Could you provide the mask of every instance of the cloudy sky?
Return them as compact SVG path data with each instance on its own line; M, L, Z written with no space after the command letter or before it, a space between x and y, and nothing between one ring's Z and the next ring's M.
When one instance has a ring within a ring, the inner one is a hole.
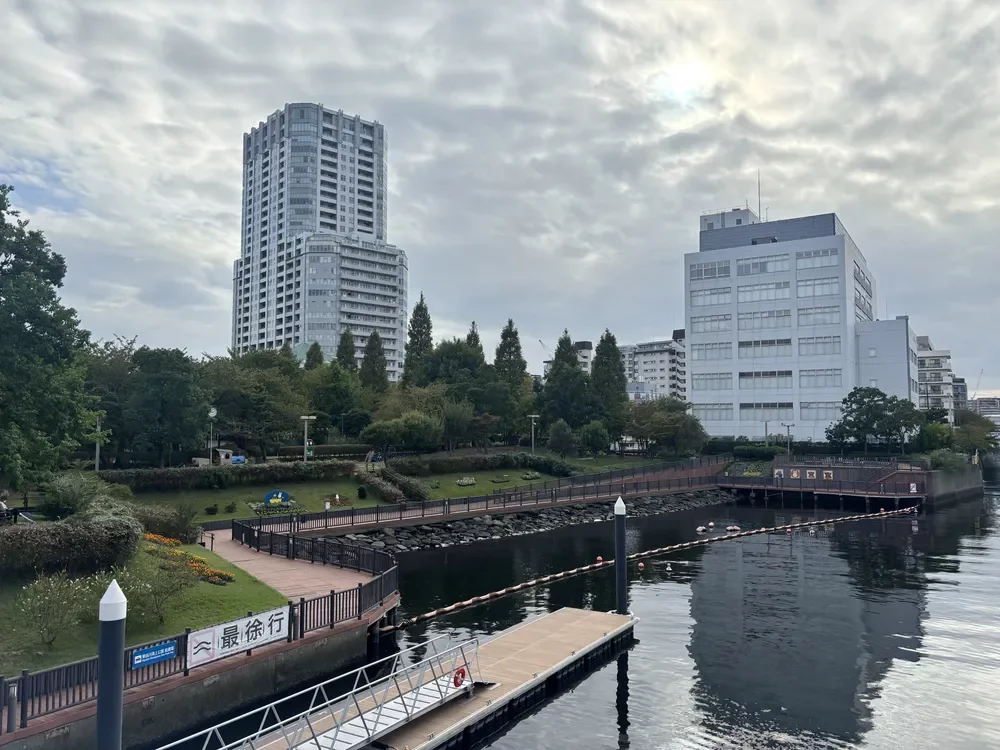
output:
M95 336L138 335L144 343L222 354L229 342L232 262L239 252L241 135L287 101L315 101L385 123L389 142L389 238L410 255L410 298L426 293L438 336L461 334L475 318L490 345L508 316L515 318L533 370L566 326L574 337L596 339L606 326L624 343L663 337L683 324L682 255L696 249L699 212L756 201L756 169L762 170L763 204L771 219L837 211L879 280L881 316L908 313L915 328L953 351L955 368L973 387L983 369L981 391L1000 391L1000 347L996 342L1000 270L1000 3L985 1L923 3L849 0L765 0L754 3L666 0L346 0L314 2L111 0L2 0L0 9L0 181L16 184L15 201L69 261L65 297Z

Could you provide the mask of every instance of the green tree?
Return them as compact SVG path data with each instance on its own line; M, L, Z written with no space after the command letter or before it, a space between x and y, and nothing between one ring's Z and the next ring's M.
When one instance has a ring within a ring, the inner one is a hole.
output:
M468 401L457 402L450 401L444 404L442 416L442 435L448 451L452 451L456 446L461 444L468 439L471 424L474 417L473 407Z
M470 329L466 337L465 342L473 351L477 353L480 361L485 363L485 357L483 348L478 329L475 321L472 321Z
M944 424L948 424L948 410L943 408L931 407L924 411L925 420L927 424L937 423Z
M385 393L388 389L389 383L387 369L387 361L379 334L377 330L373 330L367 340L359 373L361 386L379 394Z
M877 428L879 437L890 445L895 439L899 440L901 453L905 451L905 444L907 436L915 433L924 422L924 416L909 399L900 399L894 395L885 399L885 410L877 422Z
M61 287L66 271L64 257L54 252L41 231L28 229L28 225L10 205L9 197L12 187L0 184L0 350L3 354L0 377L0 473L16 487L38 481L57 468L81 442L93 440L97 414L92 410L93 400L85 391L85 371L79 357L89 335L79 328L75 311L61 304L56 290Z
M400 445L402 441L403 429L402 419L393 419L373 422L363 429L360 434L360 439L374 448L383 456L384 461L388 464L389 452L392 447Z
M111 340L93 344L86 349L82 358L86 371L87 390L98 399L97 407L102 414L102 464L107 465L124 465L124 454L131 448L136 436L125 420L125 411L136 386L136 368L133 360L136 349L135 338L128 339L116 337Z
M186 353L178 349L154 349L143 347L136 351L133 358L136 368L136 387L128 402L125 416L131 431L138 436L138 440L157 453L160 466L164 466L172 448L192 448L197 446L206 426L207 405L196 378L196 364Z
M304 370L309 371L322 366L324 362L324 358L322 348L318 342L313 342L307 351L304 363Z
M425 370L427 360L433 350L432 327L432 322L423 293L421 293L420 298L414 307L408 326L408 338L405 352L403 374L401 380L402 385L416 385L421 386L427 384L427 378Z
M440 382L448 384L456 384L470 381L475 378L484 364L481 355L464 340L456 338L451 340L441 342L436 346L427 359L426 366L427 377L429 382Z
M347 373L356 373L358 369L356 358L356 346L354 338L350 328L345 328L340 335L336 355L336 359Z
M567 330L558 341L555 353L545 380L541 403L541 413L544 421L550 425L562 418L572 427L582 426L588 419L591 413L590 395L586 375L581 371L578 358Z
M421 452L432 452L437 450L440 446L442 431L441 420L420 412L413 411L405 414L400 418L401 428L400 439L402 447L406 449Z
M611 441L608 431L602 422L598 420L592 420L585 425L579 430L578 443L583 450L595 455L603 451L608 451Z
M828 441L833 430L835 436L850 439L857 445L863 447L866 454L870 437L880 437L880 429L885 422L888 398L884 392L877 388L869 387L856 387L844 398L841 419L827 428Z
M523 355L518 332L512 319L508 319L506 326L501 330L500 341L495 350L494 368L499 379L507 383L513 393L520 393L527 373L527 366Z
M365 428L374 422L371 413L363 409L355 408L348 411L343 420L344 430L345 437L359 437Z
M345 416L354 406L359 386L357 376L346 371L336 359L329 364L317 369L319 379L312 391L311 398L313 409L317 416L317 428L320 421L325 421L330 426L336 425L339 430L341 423L341 415Z
M576 448L576 442L570 425L563 419L558 419L551 425L548 435L548 448L559 455L564 458L571 453L575 454Z
M958 409L955 413L954 446L958 450L971 455L977 452L981 455L997 450L997 441L993 435L997 428L995 424L988 418L970 410Z
M590 389L597 409L602 416L602 420L612 438L616 440L620 439L625 429L628 413L627 380L623 360L615 336L606 329L596 348L590 379Z
M918 441L921 451L927 452L950 447L953 441L953 431L948 425L937 422L928 422L921 428Z

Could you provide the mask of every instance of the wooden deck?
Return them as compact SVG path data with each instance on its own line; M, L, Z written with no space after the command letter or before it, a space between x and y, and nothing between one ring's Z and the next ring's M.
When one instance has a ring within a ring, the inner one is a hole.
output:
M399 750L428 750L439 746L471 725L491 714L516 697L545 681L548 677L619 634L633 627L636 620L628 616L568 608L564 608L506 631L479 648L476 680L496 684L490 687L479 687L471 700L459 699L423 716L380 740L385 746Z
M215 531L214 552L292 600L297 600L301 597L312 598L329 594L331 590L340 591L356 587L360 583L366 583L373 577L369 574L341 568L331 565L325 565L259 552L233 541L231 530Z

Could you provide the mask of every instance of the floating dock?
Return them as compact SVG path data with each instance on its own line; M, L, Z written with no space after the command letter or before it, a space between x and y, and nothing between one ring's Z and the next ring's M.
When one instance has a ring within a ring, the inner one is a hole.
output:
M625 646L631 643L636 617L568 608L564 608L505 631L478 649L479 684L469 699L452 701L414 719L379 740L381 745L394 750L453 750L468 747L498 731L525 711L560 692L566 682L587 673L596 665L610 660Z

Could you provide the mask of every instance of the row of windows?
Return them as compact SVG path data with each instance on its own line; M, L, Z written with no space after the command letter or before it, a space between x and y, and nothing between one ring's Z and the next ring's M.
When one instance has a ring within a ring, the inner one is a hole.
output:
M692 333L723 332L732 330L732 314L720 315L696 316L691 318L690 327Z
M693 344L691 348L691 360L732 360L732 342L712 342L714 343Z
M825 307L803 308L798 310L798 326L804 326L827 325L841 323L841 311L839 306L823 306Z
M791 310L770 310L741 313L738 314L738 330L760 330L775 329L791 327Z
M799 355L818 355L841 354L841 336L821 336L819 337L805 337L799 338L798 343Z
M776 340L765 340L743 341L738 342L738 358L745 359L791 356L792 352L791 339L778 339Z
M842 386L842 369L804 369L799 371L799 384L801 388L839 387Z
M722 278L729 278L731 265L729 260L690 264L690 280L696 280Z
M732 372L727 372L723 373L704 373L692 374L691 378L692 384L691 386L693 391L704 390L732 390L733 384L733 376Z
M743 372L739 372L739 387L741 390L752 389L791 389L793 382L793 376L792 371L765 371Z
M738 372L738 385L740 390L759 389L789 389L793 387L793 371L756 371ZM841 369L828 368L824 369L804 369L799 371L799 388L841 387L843 382ZM692 390L731 390L733 381L732 373L692 373Z
M738 357L742 359L753 358L792 356L791 339L770 339L762 340L738 341ZM803 356L841 354L841 336L822 336L820 337L803 337L798 339L798 353ZM707 352L731 346L730 342L719 342L712 344L692 344L692 359L731 359L731 356L701 356Z
M789 254L782 254L780 255L762 256L754 258L741 259L737 261L737 276L745 276L769 273L773 273L790 270Z
M786 281L778 282L738 286L737 302L743 302L769 301L790 298L790 282Z
M731 295L731 287L725 287L723 288L717 288L691 291L691 307L731 304Z
M839 261L839 253L836 248L828 249L800 251L796 253L796 268L799 270L805 269L837 266Z
M839 294L839 280L836 276L827 278L797 280L797 297L801 298L834 295Z
M794 418L794 405L790 403L773 402L775 403L739 403L739 417L741 421L756 421L754 422L789 420ZM822 421L839 419L842 412L842 402L800 402L800 419ZM734 417L734 405L730 403L692 404L692 414L701 421L732 421Z

